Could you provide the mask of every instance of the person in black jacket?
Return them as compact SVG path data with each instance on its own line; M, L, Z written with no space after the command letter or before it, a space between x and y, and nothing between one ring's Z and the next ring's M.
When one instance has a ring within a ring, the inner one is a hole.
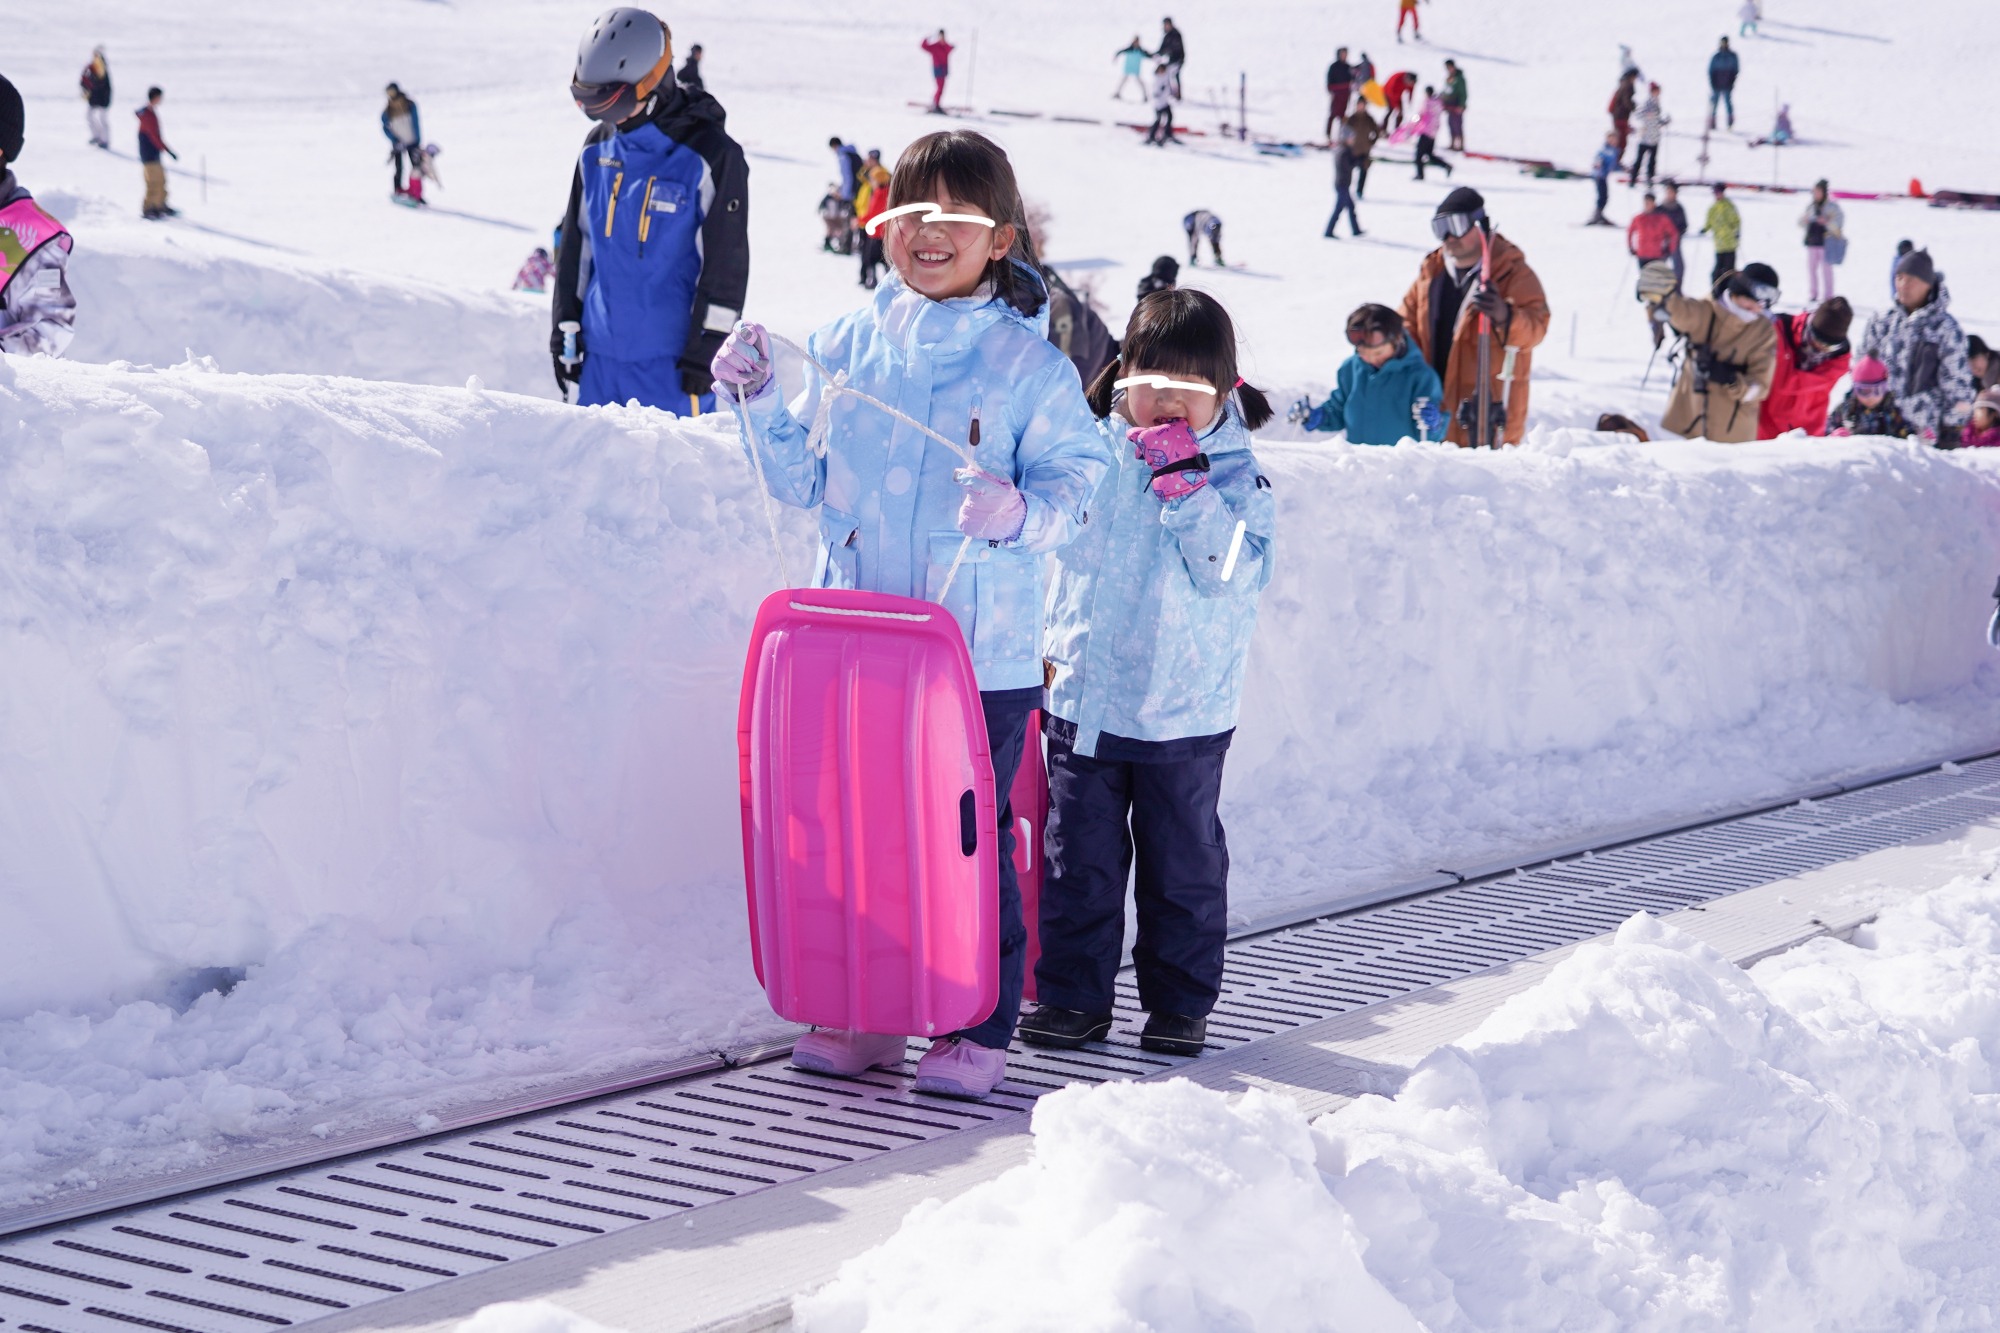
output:
M90 144L103 150L111 148L108 115L112 99L112 81L104 48L99 46L93 49L92 58L83 70L80 80L80 87L87 104L87 121Z
M1344 118L1355 80L1355 70L1347 61L1347 47L1337 48L1335 58L1326 71L1326 86L1329 97L1329 110L1324 137L1331 142L1335 123Z
M1163 33L1159 50L1154 53L1166 66L1173 97L1178 101L1182 96L1180 78L1181 69L1185 59L1183 37L1171 18L1162 19Z
M703 48L699 43L689 47L687 57L676 76L677 83L688 92L698 94L706 91L700 68L703 57Z
M747 166L741 148L724 130L725 112L709 93L684 90L673 82L671 34L665 25L645 10L619 7L599 17L584 36L572 85L573 98L598 123L587 136L575 171L557 260L551 344L556 376L567 397L581 404L640 402L685 416L713 410L710 363L741 314L748 279Z
M1727 114L1727 128L1734 129L1733 89L1740 72L1739 56L1730 48L1728 37L1722 37L1708 67L1708 76L1711 88L1707 125L1711 131L1715 129L1718 103L1722 104Z

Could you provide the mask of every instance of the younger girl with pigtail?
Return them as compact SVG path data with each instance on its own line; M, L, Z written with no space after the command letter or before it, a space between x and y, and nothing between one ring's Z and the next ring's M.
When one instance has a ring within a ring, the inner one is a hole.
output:
M712 363L719 399L747 416L768 490L783 503L817 511L822 542L814 586L859 589L943 602L962 625L980 687L997 791L1005 800L1024 750L1026 719L1043 697L1042 602L1046 554L1071 540L1112 460L1071 362L1047 339L1047 291L1030 257L1023 205L1004 151L976 131L948 131L917 139L897 160L881 230L892 271L868 305L811 335L805 392L788 407L775 391L767 333L755 324L739 322ZM1010 809L999 809L1000 986L994 1014L970 1029L935 1040L916 1068L918 1090L980 1099L1001 1080L1021 998L1025 948ZM850 1075L903 1062L904 1035L820 1030L797 1042L792 1063L813 1071ZM809 429L830 386L827 373L972 450L977 467L912 425L844 393L831 404L823 454L813 448Z
M1149 1013L1139 1041L1146 1050L1198 1055L1222 977L1228 856L1217 809L1225 754L1233 734L1259 598L1273 571L1274 504L1249 439L1272 415L1266 396L1239 378L1234 325L1220 304L1205 293L1180 287L1148 294L1135 307L1119 357L1092 383L1089 402L1118 461L1093 502L1080 536L1059 553L1048 603L1049 683L1045 717L1050 793L1036 979L1040 1004L1019 1025L1029 1043L1070 1049L1107 1036L1113 1020L1114 980L1121 956L1127 879L1135 885L1138 925L1133 954L1141 1003Z

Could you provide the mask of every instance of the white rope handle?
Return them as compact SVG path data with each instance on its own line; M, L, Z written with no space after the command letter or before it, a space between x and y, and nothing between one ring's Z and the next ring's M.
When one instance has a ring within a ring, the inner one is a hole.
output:
M743 384L736 384L739 426L753 462L760 496L770 538L780 571L782 587L794 587L789 576L788 565L784 554L754 426L747 408L747 398Z
M766 330L767 336L772 343L786 347L820 371L827 385L826 392L854 397L911 426L950 448L972 466L978 466L977 457L969 447L952 440L892 406L847 385L844 376L837 376L802 347L788 339Z

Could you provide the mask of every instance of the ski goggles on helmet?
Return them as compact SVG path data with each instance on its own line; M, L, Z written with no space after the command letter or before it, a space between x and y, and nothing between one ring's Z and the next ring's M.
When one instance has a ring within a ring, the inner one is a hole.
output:
M947 213L940 205L930 202L917 202L889 209L869 220L863 228L871 236L876 235L883 226L892 220L899 220L904 229L941 223L955 235L969 234L969 229L975 227L990 229L997 227L997 220L978 214Z
M572 97L581 110L593 120L615 125L629 119L636 113L640 100L636 85L628 82L598 83L583 83L573 82L571 86Z
M1725 284L1725 291L1730 294L1752 297L1757 301L1762 309L1769 311L1781 296L1780 288L1769 284L1755 281L1739 272L1728 278Z
M1457 212L1436 214L1430 221L1435 238L1442 241L1450 237L1463 237L1476 225L1484 224L1488 218L1482 207L1470 213Z

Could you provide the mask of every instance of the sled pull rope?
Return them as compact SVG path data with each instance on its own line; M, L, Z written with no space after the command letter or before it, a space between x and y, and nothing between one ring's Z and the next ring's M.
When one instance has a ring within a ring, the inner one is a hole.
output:
M783 550L771 495L767 483L754 425L747 407L747 399L743 385L737 384L736 389L739 426L755 470L759 494L770 538L781 576L781 586L793 587Z
M826 382L825 394L850 396L870 404L890 416L918 430L954 451L969 465L977 466L977 457L970 448L952 440L881 400L848 386L844 372L836 375L798 344L766 329L767 336L772 343L788 348L819 371ZM823 433L819 429L820 421L816 418L814 434L823 442ZM823 406L821 416L827 411Z

